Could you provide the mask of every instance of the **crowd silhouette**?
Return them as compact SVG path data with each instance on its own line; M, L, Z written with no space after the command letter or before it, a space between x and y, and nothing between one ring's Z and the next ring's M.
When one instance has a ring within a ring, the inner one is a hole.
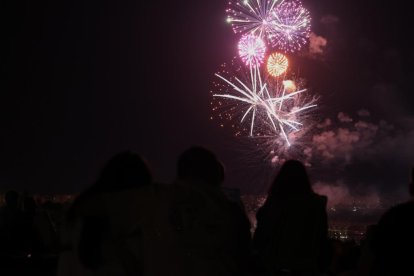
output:
M251 225L241 201L225 194L222 186L225 180L225 168L213 152L202 147L192 147L181 154L177 163L177 178L169 185L154 182L149 165L141 156L131 152L123 152L116 155L105 165L95 183L83 192L67 207L51 202L38 203L28 195L10 191L5 194L4 203L0 210L0 262L2 275L124 275L219 276L244 275L248 276L289 275L414 275L414 269L410 262L413 258L414 238L414 200L394 207L385 213L376 225L370 226L361 245L352 242L342 242L328 238L327 197L314 193L305 165L296 160L288 160L281 167L271 184L266 201L256 214L257 224ZM411 173L410 194L414 196L414 168Z

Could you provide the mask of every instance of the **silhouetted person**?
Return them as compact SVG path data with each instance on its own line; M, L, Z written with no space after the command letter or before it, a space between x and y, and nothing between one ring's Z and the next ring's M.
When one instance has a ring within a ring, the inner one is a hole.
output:
M18 192L12 190L5 193L5 204L0 210L0 240L1 238L0 250L9 254L21 254L23 249L22 236L22 229L24 222L22 212L19 206L19 202L20 196Z
M177 234L179 245L184 252L189 270L188 275L244 275L248 267L250 248L250 225L246 215L236 203L230 201L222 191L221 186L224 179L224 168L212 152L202 147L194 147L185 151L179 158L177 166L177 179L173 187L173 196L170 216L172 224Z
M146 163L139 155L129 152L123 152L112 157L104 167L96 182L77 197L74 201L68 212L68 219L71 220L80 215L84 215L83 212L94 211L94 205L92 204L101 194L108 194L151 184L152 178L151 174Z
M106 273L117 275L122 272L114 266L120 266L120 260L115 260L114 254L117 250L110 250L106 247L111 247L112 232L110 212L112 201L112 199L115 195L124 191L133 193L137 189L148 186L152 183L152 176L145 161L139 155L129 152L123 152L114 156L104 167L97 181L77 198L72 205L68 212L66 226L64 230L63 247L68 258L62 258L59 271L59 275L102 275ZM121 215L128 213L129 209L123 208Z
M17 215L21 212L19 208L19 199L20 197L18 192L11 190L5 194L5 204L0 210L1 220L2 218L1 223L5 223L7 220L16 218Z
M19 197L19 193L13 190L9 190L5 195L5 204L4 208L12 212L15 212L17 209L18 211Z
M271 186L266 202L257 213L257 227L254 236L254 248L257 255L258 265L264 273L274 273L271 275L315 275L323 270L326 265L325 261L327 242L327 219L326 208L327 198L314 193L311 186L305 167L300 161L290 160L284 163Z
M28 216L29 217L34 217L36 213L37 209L37 205L36 202L32 196L25 196L23 202L23 208L24 214Z
M202 147L193 147L183 152L179 158L177 165L177 179L181 181L197 182L206 184L210 186L216 187L220 187L224 179L224 169L222 165L218 160L214 154L210 151Z
M78 208L82 208L82 203L88 200L88 198L92 198L99 194L110 193L138 187L148 185L152 182L152 176L145 161L138 155L127 151L118 154L111 158L102 170L98 180L89 188L78 196L71 207L68 214L70 219L75 214Z
M40 251L44 251L44 247L41 240L38 230L36 226L35 220L37 217L37 205L33 197L26 195L23 199L23 208L22 217L23 221L22 230L22 243L24 244L24 248L27 254L40 253L46 253Z
M393 207L384 214L379 221L374 231L372 243L372 248L374 255L374 267L371 275L414 275L414 267L413 263L414 257L414 167L411 172L411 181L409 185L409 190L410 194L413 198L407 202Z

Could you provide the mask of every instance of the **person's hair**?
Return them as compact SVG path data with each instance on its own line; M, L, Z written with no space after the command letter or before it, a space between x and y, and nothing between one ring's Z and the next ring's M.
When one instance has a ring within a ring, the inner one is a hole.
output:
M23 203L24 205L24 211L27 212L32 212L32 213L36 211L37 205L35 199L31 196L26 196L24 199Z
M273 182L269 191L269 195L279 197L293 195L308 194L313 193L307 172L305 167L300 161L294 160L287 160L282 166L279 172L275 178Z
M12 208L16 208L18 207L19 199L19 194L18 192L13 190L9 190L5 195L5 202L8 207Z
M414 165L411 170L411 183L414 183Z
M108 192L121 190L143 186L150 184L152 182L152 178L150 170L145 160L137 154L127 151L117 154L109 160L102 170L100 175L94 185L99 190L103 192Z
M409 187L409 192L411 196L414 196L414 165L411 170L411 173Z
M207 183L219 186L223 182L224 178L224 167L216 157L213 152L202 147L197 146L189 149L183 152L180 156L178 160L177 167L177 178L181 180L199 180L207 182Z
M79 195L74 201L68 211L67 218L72 220L75 216L77 206L82 202L95 195L106 193L111 193L133 188L137 188L152 184L152 174L145 160L137 154L127 151L117 154L109 160L102 170L97 180L94 184Z

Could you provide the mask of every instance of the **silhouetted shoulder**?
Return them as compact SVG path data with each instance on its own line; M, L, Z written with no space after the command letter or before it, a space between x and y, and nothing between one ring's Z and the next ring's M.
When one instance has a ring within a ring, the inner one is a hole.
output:
M391 208L383 215L383 219L397 215L397 216L402 213L410 212L414 212L414 201L409 201L395 206Z
M414 251L412 250L414 246L414 237L412 233L414 232L414 223L411 221L414 216L414 201L410 201L396 206L387 211L381 218L377 225L373 234L371 245L375 258L373 275L404 275L397 273L404 271L405 275L413 275L414 272L411 264L414 257Z
M314 194L315 201L317 201L325 207L326 207L328 200L327 196L316 194Z
M380 236L385 235L389 232L398 232L401 234L405 233L409 229L414 229L414 225L411 220L414 215L414 201L410 201L405 203L400 204L393 207L386 212L384 214L381 218L378 224L376 234L377 237L380 238Z
M401 233L406 230L405 229L410 228L414 228L410 219L414 214L414 201L410 201L402 204L397 205L391 208L385 212L379 221L377 226L376 235L377 239L382 239L384 235L388 235L388 231L389 232L397 231ZM398 228L404 226L404 229L400 229Z
M370 244L374 257L371 275L414 275L414 268L411 261L414 259L414 238L413 234L414 230L414 224L412 220L414 216L414 201L413 197L410 201L394 206L384 213L375 228L372 235L372 239ZM412 197L414 196L414 167L411 172L411 180L409 186L409 191Z

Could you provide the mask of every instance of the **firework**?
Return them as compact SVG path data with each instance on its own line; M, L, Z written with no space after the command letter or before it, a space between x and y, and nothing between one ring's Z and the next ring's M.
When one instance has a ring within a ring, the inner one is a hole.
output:
M253 66L258 66L263 63L266 51L266 47L264 41L260 38L254 35L248 34L250 35L244 35L241 39L238 45L239 53L241 58L246 65Z
M282 138L287 146L290 146L291 142L289 137L293 137L295 132L301 131L305 123L301 121L307 111L317 106L314 103L315 99L308 101L304 101L301 95L307 91L306 89L296 90L288 93L282 83L271 79L266 80L261 70L257 67L251 67L250 71L246 72L240 69L237 75L231 75L227 78L224 73L230 73L226 71L215 74L220 81L220 83L215 82L215 91L213 91L213 97L219 99L218 106L231 106L225 114L227 119L232 120L238 118L240 124L246 124L249 120L248 127L249 136L253 137L257 136L266 137L278 137ZM214 110L219 107L213 107ZM223 101L227 102L225 105Z
M284 88L287 93L291 93L295 91L296 91L297 87L294 81L290 80L285 80L281 83L283 83Z
M287 0L276 6L272 12L272 25L274 30L269 37L275 47L287 52L294 52L299 51L304 44L306 44L310 35L310 14L308 10L304 8L300 2L295 0Z
M275 6L282 0L233 0L229 3L229 7L226 11L228 15L227 22L231 24L235 33L249 33L260 37L261 38L268 38L273 36L276 29L276 25L272 24Z
M308 40L310 33L310 16L308 11L301 5L300 0L230 0L227 11L227 22L231 24L234 32L242 35L238 45L239 55L245 66L238 59L234 59L231 66L223 65L222 70L217 73L212 92L213 98L211 103L214 115L210 118L221 120L221 127L225 127L229 121L237 137L248 136L261 151L266 153L266 159L271 159L273 163L281 162L283 158L296 151L288 148L293 142L297 145L307 134L312 128L311 112L316 106L316 98L309 96L306 89L302 89L302 84L296 80L284 80L290 62L283 53L299 51ZM261 66L264 61L267 49L273 49L279 51L270 55L266 61L266 66ZM235 66L235 60L240 62Z
M278 77L284 73L285 73L288 68L289 63L287 57L280 53L274 53L269 56L267 63L267 69L269 74L274 77Z

